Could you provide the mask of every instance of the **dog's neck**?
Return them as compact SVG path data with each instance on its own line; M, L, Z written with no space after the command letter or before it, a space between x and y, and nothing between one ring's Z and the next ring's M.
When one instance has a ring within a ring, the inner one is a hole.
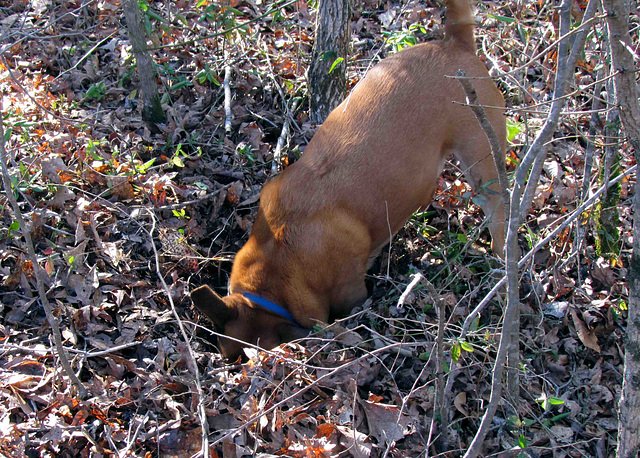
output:
M274 302L259 295L252 293L246 292L242 294L242 295L253 303L288 320L293 324L299 327L302 327L295 318L290 312Z

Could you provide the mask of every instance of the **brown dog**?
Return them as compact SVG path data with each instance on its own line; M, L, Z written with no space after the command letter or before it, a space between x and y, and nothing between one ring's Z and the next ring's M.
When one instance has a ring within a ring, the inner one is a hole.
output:
M211 319L219 333L268 349L306 334L316 321L327 322L330 316L343 315L366 299L365 274L371 262L389 240L415 211L429 204L446 158L452 154L460 161L470 184L483 193L494 250L501 257L504 245L504 214L497 183L497 174L486 137L470 108L452 101L465 102L464 92L458 80L445 77L463 69L470 77L484 77L473 81L481 104L486 105L486 113L505 150L506 140L503 98L475 53L472 12L467 0L449 0L443 42L417 45L384 59L370 71L344 102L332 112L307 146L302 158L264 186L256 219L249 239L236 256L229 283L229 296L222 298L205 285L190 294L196 307ZM243 344L223 337L219 342L221 353L233 360L240 355Z

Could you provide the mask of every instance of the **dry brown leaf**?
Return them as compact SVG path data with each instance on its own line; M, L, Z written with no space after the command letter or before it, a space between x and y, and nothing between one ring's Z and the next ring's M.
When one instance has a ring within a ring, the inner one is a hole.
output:
M557 425L551 427L551 432L553 435L554 439L561 443L565 444L573 442L574 432L571 427L568 427Z
M454 399L454 405L459 412L466 416L468 415L468 411L466 410L465 406L467 399L466 392L460 392Z
M576 310L572 308L571 313L573 320L578 336L581 341L586 347L590 348L599 353L600 353L601 349L598 343L596 335L589 330L584 323L578 316Z
M610 287L614 285L616 281L616 276L613 270L606 260L600 258L596 261L596 265L592 266L591 275L597 280L607 287Z
M409 432L407 427L409 419L397 406L379 403L364 400L360 402L365 412L370 434L377 439L378 443L383 443L390 444L403 438Z
M369 440L368 436L358 431L352 429L346 426L336 425L336 429L338 429L342 435L340 442L347 448L350 449L351 453L354 458L368 458L371 454L373 447Z
M127 177L114 176L109 183L110 189L113 195L117 196L119 200L123 201L132 199L136 196L132 186Z

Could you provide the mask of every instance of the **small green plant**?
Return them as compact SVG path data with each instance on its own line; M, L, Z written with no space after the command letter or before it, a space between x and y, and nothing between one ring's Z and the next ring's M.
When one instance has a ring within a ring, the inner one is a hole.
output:
M133 164L133 173L131 174L138 174L142 175L146 174L148 170L154 163L156 159L157 158L153 158L143 163L140 163L140 161L134 161Z
M182 147L182 143L179 143L177 146L175 151L172 156L168 161L169 164L180 168L186 167L182 159L182 157L187 157L188 155L184 152Z
M615 314L616 319L620 318L623 312L628 311L628 306L625 300L619 299L619 300L614 302L612 308Z
M12 186L16 193L17 198L19 192L28 193L38 193L48 191L47 187L41 185L40 179L42 175L42 169L39 169L33 172L33 167L29 167L20 161L19 165L20 175L11 177Z
M518 445L521 449L525 449L528 445L528 441L527 437L523 434L520 434L518 437Z
M407 28L403 27L400 31L382 31L383 35L387 38L387 43L392 46L393 52L400 52L403 48L412 46L418 43L418 39L416 35L419 32L426 34L426 29L422 24L414 23Z
M120 78L120 79L117 84L117 87L121 88L125 86L126 82L131 80L132 79L134 75L136 70L136 65L134 64L130 64L132 65L127 66L127 68Z
M220 86L220 82L218 81L216 73L212 71L208 63L206 63L205 68L200 71L196 76L197 81L201 84L204 84L208 82Z
M177 217L177 218L186 219L190 219L190 218L186 213L185 209L183 208L184 209L176 210L177 209L172 210L173 215Z
M474 350L472 345L464 340L456 340L453 344L451 348L451 357L453 361L458 361L462 355L462 351L473 352Z
M540 404L544 411L549 411L553 406L558 405L564 405L564 400L554 397L549 396L545 393L543 393L535 400Z
M184 76L180 75L172 79L173 82L170 88L172 91L176 91L184 87L188 87L193 86L193 83ZM219 84L216 79L214 82L215 84L219 85Z
M88 139L85 149L86 153L86 164L92 168L100 172L110 176L123 176L128 177L138 175L145 175L153 164L157 158L153 158L145 162L142 162L135 151L131 153L124 154L119 151L117 147L114 147L110 154L100 155L97 148L102 145L99 140Z
M17 220L13 220L12 222L6 230L6 234L4 229L0 228L1 233L3 238L10 238L22 235L19 232L20 226Z
M240 34L244 34L248 29L247 27L237 22L238 17L243 16L243 12L237 9L227 5L222 6L214 2L210 2L207 0L200 0L196 3L196 7L202 9L200 20L203 21L215 24L218 29L226 31L225 36L229 40L235 31Z
M87 156L88 157L90 157L95 160L102 160L103 158L96 152L96 148L100 145L100 141L98 140L94 141L93 139L88 139L88 140L87 144L85 148Z
M106 92L106 89L103 82L101 80L100 82L94 83L90 86L85 94L84 99L95 99L98 101L100 101Z
M253 154L253 149L251 145L247 143L240 143L237 147L237 151L238 155L243 156L245 157L250 164L254 164L257 159L257 157L254 152Z
M609 260L614 261L619 258L621 249L621 242L620 227L622 226L619 215L618 206L622 189L620 183L617 183L610 187L605 196L596 207L596 212L597 216L596 223L596 253L601 256ZM612 169L611 178L614 178L620 174L619 162ZM619 161L619 155L615 160Z

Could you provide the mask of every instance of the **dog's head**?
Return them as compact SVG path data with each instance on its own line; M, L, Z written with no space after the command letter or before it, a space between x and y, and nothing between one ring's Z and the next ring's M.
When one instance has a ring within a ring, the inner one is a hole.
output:
M242 348L248 346L244 343L257 345L264 349L269 350L285 342L304 337L308 334L309 330L301 327L287 319L262 308L240 294L232 294L223 298L216 294L210 287L205 285L198 288L191 292L191 298L196 308L206 315L214 324L214 330L218 333L238 340L233 340L222 337L218 337L218 346L221 353L227 360L234 361L243 355Z

